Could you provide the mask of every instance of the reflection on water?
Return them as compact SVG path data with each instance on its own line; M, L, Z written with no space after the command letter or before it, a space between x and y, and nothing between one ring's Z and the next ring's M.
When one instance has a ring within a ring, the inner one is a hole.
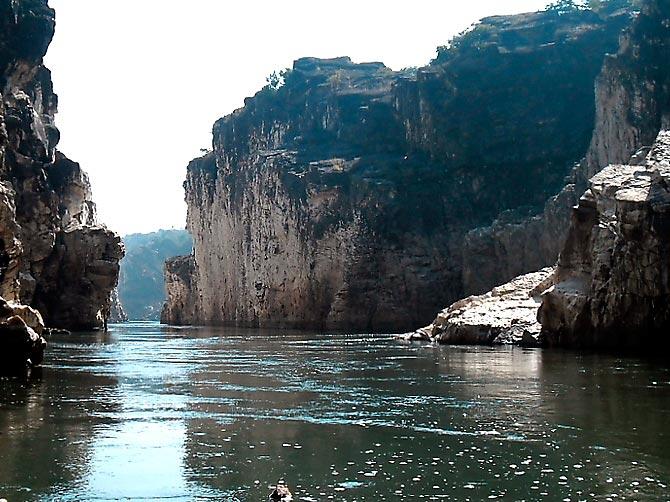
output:
M670 482L670 371L663 365L638 360L555 351L445 347L401 344L387 337L306 334L223 329L170 329L153 324L114 325L110 334L82 334L52 338L43 376L25 380L0 380L0 496L11 500L52 500L62 501L136 499L265 501L271 485L284 478L299 500L381 500L393 496L434 500L579 500L666 499Z

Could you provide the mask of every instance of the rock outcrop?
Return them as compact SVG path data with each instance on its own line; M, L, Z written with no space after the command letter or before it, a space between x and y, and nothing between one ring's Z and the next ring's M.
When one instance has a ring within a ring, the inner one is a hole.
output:
M470 259L479 266L504 272L515 257L521 261L527 259L526 248L541 254L551 233L568 236L555 242L563 245L555 274L534 286L542 292L538 316L542 326L540 339L543 344L602 349L639 349L658 348L667 344L668 304L669 199L670 134L660 129L670 127L670 3L658 0L647 0L630 30L625 31L618 53L607 57L596 87L596 127L585 159L577 165L565 189L548 203L542 215L513 224L499 223L467 237L488 243L488 252ZM481 312L480 304L466 301L458 318L484 319L495 312L495 305ZM577 191L587 188L577 207L569 211L571 218L565 223L566 206ZM414 334L414 338L438 339L440 330L430 327ZM523 282L517 294L523 294L527 287L520 277L504 288ZM523 322L529 318L530 312L526 312L509 322ZM450 313L462 301L444 311ZM484 323L495 327L495 319Z
M429 67L395 73L379 63L353 64L347 57L333 60L301 59L284 76L284 86L269 86L245 103L245 107L218 121L213 130L213 152L189 164L185 186L188 209L187 226L194 238L194 257L167 265L169 300L162 319L174 323L229 323L399 332L430 321L436 310L466 294L482 292L494 284L491 279L473 280L462 251L469 231L492 223L503 212L526 216L562 187L565 177L587 148L594 121L593 84L606 53L615 50L621 30L631 21L627 10L602 14L577 9L566 13L551 12L486 18L472 31L454 40ZM556 260L557 246L551 248L532 265L546 265ZM517 271L510 266L508 280Z
M42 65L42 59L52 38L55 25L53 10L48 7L46 0L0 0L0 294L4 298L33 306L41 311L48 325L61 328L86 329L101 326L110 306L110 293L116 284L118 273L118 262L123 253L118 236L97 224L88 178L80 166L55 150L60 134L54 123L58 97L53 92L49 70Z
M578 203L580 195L586 190L589 179L608 164L625 164L639 150L652 144L660 130L662 117L668 107L668 3L663 1L645 0L635 21L622 35L618 51L605 57L603 68L596 80L595 127L586 155L574 168L567 178L565 187L547 202L543 211L530 217L521 217L517 214L507 214L489 226L476 229L468 234L464 243L464 283L466 288L476 291L485 291L494 285L503 283L511 277L544 267L554 262L566 239L573 207Z
M46 341L42 336L45 329L43 319L38 311L30 307L12 302L8 302L0 297L0 376L13 375L22 375L29 369L38 366L42 363Z
M193 256L180 256L167 260L165 264L165 273L167 296L167 301L162 310L160 319L162 323L180 325L196 325L203 322L198 317L198 313L194 310L196 305L199 303L199 299L193 296L196 289L192 282L195 276L195 262Z
M551 345L602 348L659 348L669 346L668 333L670 326L670 189L670 131L662 131L645 161L640 165L610 165L590 179L590 185L574 212L568 238L559 260L554 279L555 284L543 294L539 315L546 341Z
M454 303L440 313L432 324L415 332L401 336L408 340L422 340L448 344L491 345L514 344L528 346L537 346L541 344L540 336L541 326L537 319L537 314L541 301L541 294L549 287L553 285L553 269L548 268L518 277L506 284L495 288L484 295L472 296Z

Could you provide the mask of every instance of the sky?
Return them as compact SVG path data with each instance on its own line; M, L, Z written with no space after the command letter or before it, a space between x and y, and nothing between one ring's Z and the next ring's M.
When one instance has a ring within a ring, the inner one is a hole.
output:
M269 0L48 0L56 12L56 34L44 62L51 69L60 107L56 122L61 132L60 150L81 165L89 174L100 221L121 234L155 231L160 228L184 228L186 212L182 185L188 162L211 144L211 129L215 120L242 106L244 98L258 92L272 71L290 67L295 59L306 56L325 57L350 56L355 62L380 61L394 69L427 64L441 45L479 19L489 15L541 10L548 0Z

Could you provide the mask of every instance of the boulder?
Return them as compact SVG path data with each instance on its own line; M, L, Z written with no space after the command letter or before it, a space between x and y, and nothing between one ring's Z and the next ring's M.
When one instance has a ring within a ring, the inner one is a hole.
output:
M45 329L39 312L29 307L6 302L4 299L0 298L0 375L20 375L30 368L41 365L47 341L39 334Z
M489 345L510 344L529 346L538 346L541 342L540 335L541 327L537 319L541 293L553 284L553 269L547 268L540 271L520 276L505 284L497 287L483 295L469 297L453 304L442 311L431 325L403 337L409 340L425 340L448 344Z

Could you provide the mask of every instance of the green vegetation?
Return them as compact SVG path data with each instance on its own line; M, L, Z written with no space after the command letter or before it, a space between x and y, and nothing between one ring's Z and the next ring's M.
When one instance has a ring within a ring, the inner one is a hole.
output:
M267 84L264 89L275 91L282 87L285 83L287 78L292 70L288 68L278 71L273 71L266 79Z

